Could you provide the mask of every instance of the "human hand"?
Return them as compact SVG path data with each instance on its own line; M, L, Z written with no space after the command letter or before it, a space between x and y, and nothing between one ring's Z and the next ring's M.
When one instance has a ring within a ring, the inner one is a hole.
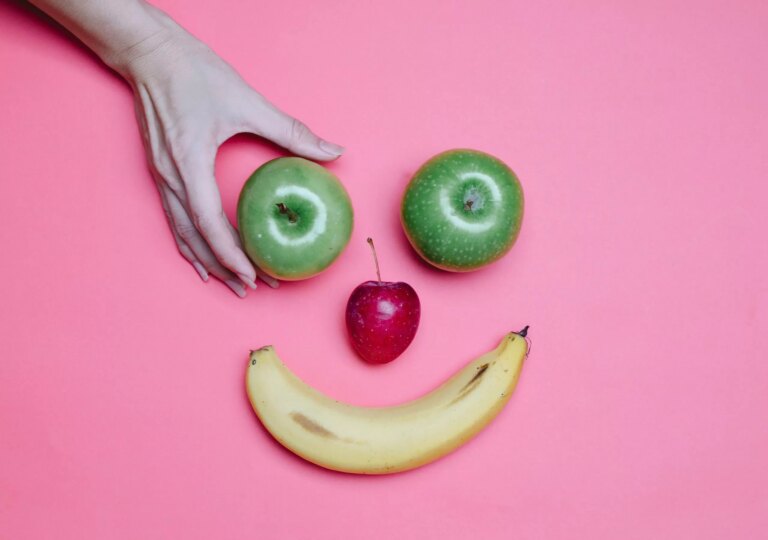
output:
M205 282L211 274L222 281L240 297L246 296L246 285L254 289L257 276L272 287L277 287L277 281L255 268L243 251L238 234L224 213L219 190L214 177L214 165L217 148L235 133L250 132L271 140L295 154L319 161L334 160L345 150L314 135L304 124L279 110L246 83L235 70L204 44L185 31L162 12L155 10L164 29L111 59L110 64L126 77L134 91L136 112L149 164L172 232L179 250L186 260L192 264Z

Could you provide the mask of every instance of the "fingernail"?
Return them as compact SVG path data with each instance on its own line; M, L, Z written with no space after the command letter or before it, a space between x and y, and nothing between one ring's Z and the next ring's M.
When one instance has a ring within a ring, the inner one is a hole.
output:
M336 156L340 156L345 150L345 148L339 145L325 141L326 140L321 140L319 144L320 148L325 152L331 155Z
M209 277L207 270L197 261L194 261L192 264L195 269L198 273L203 281L206 282L208 281Z
M259 272L259 278L263 281L271 288L275 289L279 287L279 281L274 278L263 273L264 272Z
M247 285L252 289L256 289L257 287L256 282L255 284L254 280L243 274L239 273L238 272L238 277Z
M230 289L241 298L243 298L246 296L246 292L245 288L242 283L236 280L226 280L225 282Z

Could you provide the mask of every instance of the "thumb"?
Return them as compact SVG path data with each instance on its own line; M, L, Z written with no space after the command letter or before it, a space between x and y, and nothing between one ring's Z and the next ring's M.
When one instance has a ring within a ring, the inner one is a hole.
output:
M269 103L261 103L254 112L253 123L252 127L255 133L272 141L297 155L320 161L327 161L336 159L345 151L343 147L320 138L314 133L302 122L281 111Z

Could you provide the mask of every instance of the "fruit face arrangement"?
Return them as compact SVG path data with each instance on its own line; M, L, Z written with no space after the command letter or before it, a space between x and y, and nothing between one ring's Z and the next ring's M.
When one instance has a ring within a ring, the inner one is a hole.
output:
M332 399L303 382L284 365L270 345L251 352L246 378L247 393L253 408L263 425L281 444L304 459L328 469L359 474L383 474L410 470L439 458L470 440L502 410L514 389L529 348L526 328L506 335L496 349L478 358L431 392L418 399L394 407L376 408L358 407ZM523 214L523 191L513 171L497 158L475 150L453 150L437 155L425 163L412 178L403 196L400 220L410 244L425 261L440 269L457 272L474 271L497 260L511 249L520 231ZM253 262L272 277L285 280L307 279L327 269L345 248L351 236L353 216L349 195L335 176L318 164L295 157L274 159L256 170L246 183L239 198L237 216L244 249ZM364 361L374 364L388 363L402 354L414 339L422 312L417 292L406 282L382 282L373 242L369 237L378 279L359 284L349 297L345 315L346 325L352 347Z

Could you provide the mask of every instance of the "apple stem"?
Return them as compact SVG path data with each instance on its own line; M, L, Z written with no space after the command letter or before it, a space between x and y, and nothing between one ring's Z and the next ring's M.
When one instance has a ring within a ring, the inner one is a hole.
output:
M470 199L465 202L465 210L470 211L472 210L472 208L474 201Z
M280 213L288 216L288 221L291 223L296 223L298 220L298 215L284 204L281 202L276 204L277 207Z
M371 248L373 254L378 282L381 282L380 270L377 255L374 244L372 238L368 237L367 241Z

